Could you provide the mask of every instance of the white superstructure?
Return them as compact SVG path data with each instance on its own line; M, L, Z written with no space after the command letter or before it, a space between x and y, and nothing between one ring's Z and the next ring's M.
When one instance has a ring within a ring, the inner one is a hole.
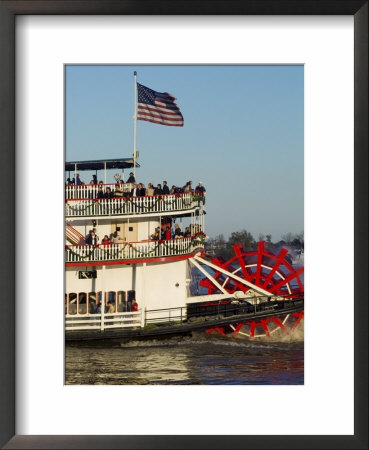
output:
M66 330L121 328L141 327L157 319L164 321L166 315L174 314L183 315L190 292L192 266L188 260L196 255L204 252L204 197L194 192L179 193L163 195L150 195L130 196L132 184L110 184L96 185L67 184L65 188L65 209L66 231L65 256L65 292ZM65 167L75 173L85 170L134 167L131 159L67 163ZM88 235L94 228L98 238L97 243L88 243ZM110 198L99 198L99 191L108 192L113 192ZM175 225L179 225L184 236L174 236ZM159 227L158 239L152 237ZM103 242L103 237L108 235L110 242ZM155 310L166 310L165 314Z

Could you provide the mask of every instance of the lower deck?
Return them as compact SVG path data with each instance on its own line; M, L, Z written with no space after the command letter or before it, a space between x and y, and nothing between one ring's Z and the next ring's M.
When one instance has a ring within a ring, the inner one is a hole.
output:
M137 301L139 309L154 309L171 308L175 306L183 307L186 303L186 298L190 295L191 273L191 268L187 260L178 261L141 263L122 265L116 265L96 266L93 271L88 266L76 267L67 267L65 274L65 314L70 315L79 315L90 314L99 305L109 305L111 312L120 313L130 311L133 300Z
M244 302L229 302L218 305L218 309L210 309L206 306L198 308L196 314L187 307L162 309L158 310L139 310L135 312L91 314L84 315L66 316L66 341L117 339L122 340L153 338L162 336L164 337L174 335L188 334L194 331L206 330L211 332L215 330L223 330L227 327L231 327L230 332L234 332L239 323L256 323L254 333L255 337L261 336L263 331L263 322L270 320L284 320L293 315L300 321L303 316L304 302L301 298L295 300L267 302L251 305Z

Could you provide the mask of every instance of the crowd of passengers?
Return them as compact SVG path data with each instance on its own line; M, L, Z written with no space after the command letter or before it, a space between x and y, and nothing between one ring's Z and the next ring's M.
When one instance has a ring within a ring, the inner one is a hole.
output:
M115 301L108 300L105 305L104 312L107 314L112 314L116 312L137 312L138 310L138 303L134 298L133 300L125 301L119 305L116 311ZM89 301L88 310L90 314L101 314L101 303L96 304L96 301ZM77 313L77 305L74 303L69 303L69 315L73 315ZM79 314L86 314L86 304L79 304L78 311Z
M180 187L173 185L170 189L166 180L161 184L157 184L155 187L153 182L148 184L147 189L144 183L136 183L136 181L133 173L131 172L129 177L126 182L121 180L115 184L115 188L113 191L109 186L104 190L104 185L102 181L97 181L96 175L93 175L93 179L89 183L90 186L96 186L99 188L88 191L88 198L107 199L116 198L149 196L175 194L182 193L196 193L205 196L206 190L202 182L199 182L197 187L193 189L191 180L187 182L184 186ZM66 184L68 185L87 186L81 180L78 173L71 181L69 177ZM133 184L133 188L131 189L125 185L128 184Z
M133 301L128 303L128 301L126 305L123 304L123 307L118 310L118 312L137 312L138 310L138 304L134 298ZM90 301L89 308L89 313L92 314L101 314L101 305L100 303L96 305L95 303L91 302ZM112 314L116 312L115 303L115 302L108 301L106 305L105 306L104 312L108 314Z
M183 233L181 229L178 224L175 224L173 229L167 224L164 228L156 227L154 233L149 237L153 240L168 240L183 237L190 237L195 234L201 231L201 227L199 224L191 225L186 227Z
M183 233L181 229L177 223L172 228L169 224L163 227L156 227L154 233L150 237L151 240L167 240L174 239L182 237L190 237L197 233L201 232L201 226L198 224L194 224L186 227ZM116 230L115 232L108 235L104 235L104 237L101 241L101 244L108 245L121 242L121 238ZM96 228L92 228L89 232L85 238L85 242L90 245L99 245L99 237L96 233Z

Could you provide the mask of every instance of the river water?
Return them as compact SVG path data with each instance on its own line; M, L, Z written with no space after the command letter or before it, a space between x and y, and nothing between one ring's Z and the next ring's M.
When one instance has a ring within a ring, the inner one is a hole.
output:
M245 340L241 338L224 337L202 333L195 334L191 337L175 338L155 341L133 342L128 344L112 343L66 344L65 353L65 384L70 385L92 385L96 384L117 385L250 385L304 385L304 348L303 331L299 334L280 340Z

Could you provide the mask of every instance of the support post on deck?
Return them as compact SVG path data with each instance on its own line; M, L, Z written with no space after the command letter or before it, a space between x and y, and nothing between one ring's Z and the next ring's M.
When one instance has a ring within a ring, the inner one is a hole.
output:
M102 267L102 283L101 302L101 331L104 331L104 324L105 306L105 285L104 281L105 277L105 270L106 266L104 264Z
M144 327L146 323L146 294L145 289L146 269L147 265L145 261L143 264L142 271L142 275L141 280L142 278L141 287L141 327Z

